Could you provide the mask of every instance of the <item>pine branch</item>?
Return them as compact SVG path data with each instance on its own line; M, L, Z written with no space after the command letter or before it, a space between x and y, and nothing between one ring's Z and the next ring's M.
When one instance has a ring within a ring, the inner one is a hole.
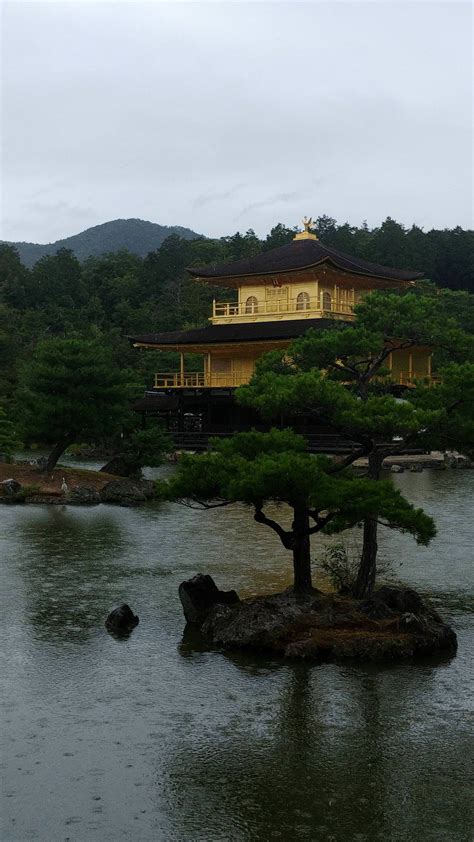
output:
M352 452L340 462L334 463L333 467L326 472L329 474L333 474L343 470L353 464L357 459L361 458L369 453L371 449L370 445L366 444L358 450Z
M332 512L323 517L318 517L316 520L316 525L313 527L311 527L304 533L308 535L314 534L322 530L327 523L334 517L336 513Z
M292 532L285 531L277 522L269 518L263 513L262 506L255 506L255 511L254 518L256 522L269 526L274 531L278 534L283 545L287 549L292 549L293 545L293 536Z

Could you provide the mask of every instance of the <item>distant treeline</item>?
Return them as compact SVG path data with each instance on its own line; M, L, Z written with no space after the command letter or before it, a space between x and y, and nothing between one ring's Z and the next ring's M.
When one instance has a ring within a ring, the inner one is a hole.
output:
M119 363L133 366L146 382L150 382L152 371L166 366L167 355L144 354L131 351L124 337L128 334L160 331L207 324L212 298L225 299L233 293L193 281L186 272L186 267L237 260L291 242L295 230L278 223L264 239L259 239L252 230L216 240L201 238L191 240L175 235L169 236L158 249L142 258L125 250L89 258L81 263L71 250L61 249L54 255L42 257L30 270L22 264L15 246L0 244L0 399L8 399L15 390L19 366L27 364L39 339L56 336L96 337L114 349ZM334 219L322 215L315 222L315 232L325 244L371 261L398 268L424 271L426 277L442 287L474 292L474 232L460 229L424 232L416 226L408 229L389 218L378 228L354 227L348 224L338 225Z

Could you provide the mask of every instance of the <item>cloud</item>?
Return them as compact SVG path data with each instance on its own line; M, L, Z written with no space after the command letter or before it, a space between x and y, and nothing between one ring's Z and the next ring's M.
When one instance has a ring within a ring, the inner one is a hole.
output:
M224 191L210 192L199 195L192 202L192 208L201 208L212 202L223 201L234 197L236 193L244 189L247 185L243 183L237 185L234 187Z
M304 213L325 213L339 220L376 225L389 215L406 224L421 218L429 228L472 224L471 7L466 3L162 3L40 2L3 4L2 106L3 138L2 180L3 238L47 242L72 233L85 222L96 225L109 219L139 217L164 224L180 224L213 236L229 234L238 220L264 235L278 220L294 226Z
M280 193L276 194L265 199L253 202L244 207L234 218L234 221L236 221L245 215L253 211L286 203L301 199L302 195L300 191L292 191L294 192Z

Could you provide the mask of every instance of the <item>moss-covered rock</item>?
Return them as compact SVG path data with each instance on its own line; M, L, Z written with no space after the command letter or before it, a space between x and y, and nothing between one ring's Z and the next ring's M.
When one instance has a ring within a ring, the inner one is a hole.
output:
M234 604L217 604L211 606L200 628L202 635L212 644L223 648L267 652L289 658L307 659L319 662L352 659L364 661L394 661L444 651L454 655L457 644L455 632L421 596L411 589L387 587L376 593L370 602L315 591L311 594L295 594L291 589L282 593L246 599Z

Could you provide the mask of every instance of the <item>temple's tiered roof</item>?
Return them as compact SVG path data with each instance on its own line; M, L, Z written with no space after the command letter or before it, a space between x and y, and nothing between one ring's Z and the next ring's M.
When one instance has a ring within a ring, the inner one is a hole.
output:
M329 319L316 319L286 320L267 322L237 323L233 324L212 325L191 330L128 336L128 340L134 345L165 346L173 347L187 345L191 346L266 341L280 341L290 340L300 336L310 329L324 330L330 328L336 329L346 323Z
M314 267L327 262L344 271L365 276L396 281L411 281L421 278L424 273L396 269L373 263L326 246L317 239L295 239L289 244L243 259L215 266L189 267L188 270L193 277L209 280L226 279L255 275L278 274Z

